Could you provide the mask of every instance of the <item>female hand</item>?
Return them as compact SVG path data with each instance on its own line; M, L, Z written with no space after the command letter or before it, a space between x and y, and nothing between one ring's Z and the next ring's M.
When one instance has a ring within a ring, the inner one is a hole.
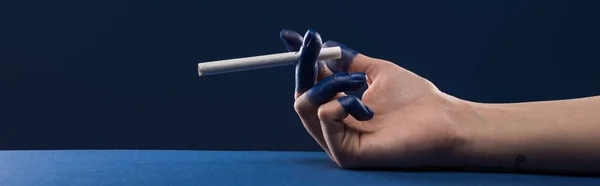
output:
M294 107L307 130L335 163L344 168L352 169L363 168L396 168L453 167L459 163L454 154L464 141L461 135L461 120L469 110L468 106L458 99L441 92L429 81L391 62L366 56L338 43L331 41L323 43L320 36L317 32L310 30L303 37L294 31L283 30L280 35L288 51L300 51L301 56L296 68L296 86ZM340 46L344 54L340 60L316 61L322 47ZM359 90L365 86L368 86L361 99L344 93Z

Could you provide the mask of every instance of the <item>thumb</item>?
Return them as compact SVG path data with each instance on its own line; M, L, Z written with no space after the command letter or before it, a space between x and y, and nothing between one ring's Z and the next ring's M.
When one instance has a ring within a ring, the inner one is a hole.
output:
M377 76L379 71L386 63L386 61L369 57L358 52L344 45L334 41L328 41L323 44L323 48L332 47L340 47L342 50L342 56L340 59L332 60L328 60L324 61L325 65L334 73L343 72L353 73L354 72L362 72L366 73L370 80L374 80Z

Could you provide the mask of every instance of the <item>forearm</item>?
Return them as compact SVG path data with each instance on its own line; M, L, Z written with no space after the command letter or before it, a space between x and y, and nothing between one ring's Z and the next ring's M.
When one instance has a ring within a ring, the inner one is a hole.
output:
M553 101L506 104L491 104L469 103L473 114L461 132L466 139L460 150L464 165L468 168L475 168L505 170L566 173L600 173L600 97L591 97L587 98Z

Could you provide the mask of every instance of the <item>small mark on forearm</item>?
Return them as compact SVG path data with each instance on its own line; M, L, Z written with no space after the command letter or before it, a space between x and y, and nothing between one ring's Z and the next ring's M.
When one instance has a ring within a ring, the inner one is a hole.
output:
M520 171L521 169L520 165L524 163L525 163L525 156L521 155L518 155L515 160L515 169L516 171Z

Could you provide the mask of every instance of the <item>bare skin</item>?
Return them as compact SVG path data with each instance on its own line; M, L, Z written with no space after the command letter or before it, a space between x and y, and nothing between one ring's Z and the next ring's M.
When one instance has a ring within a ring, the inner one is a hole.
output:
M566 100L505 104L493 104L477 103L456 98L441 91L429 81L391 62L358 54L352 60L346 72L365 72L368 78L368 88L361 98L362 103L375 111L371 120L358 120L346 110L337 98L347 96L341 91L334 98L324 104L316 105L308 99L304 91L296 91L295 109L307 130L339 166L349 169L388 168L397 169L432 168L436 169L511 170L518 170L563 173L600 173L600 97L594 97ZM331 71L317 65L319 80L332 75ZM297 74L296 78L301 78L303 74Z

